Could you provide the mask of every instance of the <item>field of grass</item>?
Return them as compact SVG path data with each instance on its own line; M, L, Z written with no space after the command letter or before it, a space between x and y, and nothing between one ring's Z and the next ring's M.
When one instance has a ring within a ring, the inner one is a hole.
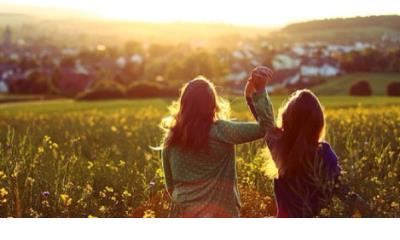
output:
M0 104L0 115L24 112L41 113L56 114L74 111L99 110L104 111L113 111L120 108L132 109L134 112L137 108L152 107L167 110L168 105L174 100L172 99L165 99L159 98L157 99L125 100L97 101L77 101L68 99L47 101L19 102L13 102ZM372 97L331 96L321 96L319 98L322 104L326 108L364 107L395 105L400 105L400 98L380 96ZM236 97L230 96L228 98L233 109L239 111L247 111L247 106L244 102L242 97ZM271 99L274 105L276 111L289 96L271 96Z
M55 99L59 98L60 97L48 95L44 95L24 94L10 94L0 93L0 104L9 103L21 102L36 101L44 100Z
M396 73L356 73L337 77L329 78L326 83L317 86L311 89L317 94L322 95L348 95L351 85L356 82L361 80L365 80L369 82L371 86L374 95L382 96L387 95L386 88L388 84L395 81L400 82L400 74Z
M168 210L168 199L163 189L163 177L161 168L160 153L149 148L158 145L163 134L158 127L161 118L167 114L167 107L171 101L167 99L150 99L133 101L124 100L93 102L75 102L71 100L59 100L36 102L9 103L0 105L0 217L16 216L37 217L166 217ZM400 217L400 191L398 183L400 179L400 98L377 97L365 98L339 97L320 97L326 108L327 132L326 137L339 157L343 173L343 181L362 196L371 207L371 216L382 217ZM239 184L243 204L242 216L247 217L271 216L275 214L273 198L272 180L268 174L270 170L270 157L261 140L253 143L239 145L236 149ZM241 120L251 120L252 118L241 98L230 98L232 105L232 117ZM330 207L323 211L322 216L352 216L352 211L335 198ZM284 97L272 96L275 108L279 107Z

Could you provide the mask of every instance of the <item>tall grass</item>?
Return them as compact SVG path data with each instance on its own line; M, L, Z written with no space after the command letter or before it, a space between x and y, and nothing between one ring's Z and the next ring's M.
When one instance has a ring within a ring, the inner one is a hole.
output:
M0 217L7 217L154 217L165 217L168 212L168 198L163 189L163 177L159 152L151 150L150 146L157 146L161 139L161 132L157 125L167 110L163 108L142 105L134 108L119 107L105 111L92 109L54 113L38 112L14 112L10 114L2 114L0 120ZM377 108L361 108L333 109L327 110L327 138L339 157L343 173L343 180L369 202L372 209L372 217L400 217L400 210L399 206L400 192L398 185L400 178L400 106L388 106ZM242 216L249 217L271 216L275 214L273 197L272 180L269 176L272 169L268 164L269 154L262 141L237 146L237 163L241 195L243 203ZM324 210L324 216L351 216L351 210L346 209L341 202L335 200L330 208ZM245 108L234 112L234 117L245 120L252 118Z

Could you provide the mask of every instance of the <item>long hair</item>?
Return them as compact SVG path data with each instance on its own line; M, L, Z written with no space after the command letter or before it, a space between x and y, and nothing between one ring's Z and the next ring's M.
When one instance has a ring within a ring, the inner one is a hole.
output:
M228 118L229 110L229 104L217 95L214 84L202 76L199 76L184 85L184 86L181 90L179 101L172 104L169 109L171 116L163 119L161 125L165 132L164 140L162 146L165 147L179 146L183 149L190 150L199 150L208 148L209 134L212 124L219 119Z
M280 176L286 176L295 177L304 175L308 165L312 165L315 158L319 143L324 136L325 122L323 110L318 98L310 91L306 89L295 92L284 106L280 109L279 113L278 124L281 136L278 139L276 145L275 154Z

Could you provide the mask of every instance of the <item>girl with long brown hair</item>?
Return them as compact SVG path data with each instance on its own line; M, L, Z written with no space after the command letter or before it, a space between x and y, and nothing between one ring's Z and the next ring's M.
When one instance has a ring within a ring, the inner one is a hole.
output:
M306 89L295 92L280 110L278 116L278 126L269 132L266 136L266 141L278 171L278 176L274 181L274 190L278 212L277 217L309 217L318 216L321 209L328 206L333 195L335 194L342 200L349 204L351 208L357 207L361 211L365 212L365 205L361 198L350 190L347 186L339 181L340 170L337 157L327 142L323 141L325 129L325 121L323 109L317 97L310 91ZM256 117L257 113L253 112Z
M262 138L274 125L272 106L265 89L266 81L271 78L273 72L265 67L254 69L246 88L248 95L252 95L255 110L258 116L256 122L239 122L227 120L228 108L226 102L219 97L213 84L203 77L198 77L188 83L183 87L179 101L171 109L171 116L163 120L162 125L166 132L163 144L162 154L163 166L167 190L171 197L170 217L238 217L240 209L240 198L238 190L235 157L235 145L252 141Z

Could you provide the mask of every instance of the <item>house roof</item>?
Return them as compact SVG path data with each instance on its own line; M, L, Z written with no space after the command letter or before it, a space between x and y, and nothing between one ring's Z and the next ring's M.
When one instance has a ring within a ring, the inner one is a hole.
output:
M286 69L282 70L279 70L274 72L273 78L271 82L272 83L267 83L270 84L281 83L285 81L287 78L295 76L299 71L299 69Z
M310 65L314 66L321 67L326 64L328 64L333 66L337 66L338 64L339 63L335 60L331 58L323 57L325 58L311 58L303 57L302 60L301 65Z
M92 76L87 74L77 73L71 70L62 69L57 84L60 89L70 91L74 91L79 92L84 90L90 85L93 80Z

